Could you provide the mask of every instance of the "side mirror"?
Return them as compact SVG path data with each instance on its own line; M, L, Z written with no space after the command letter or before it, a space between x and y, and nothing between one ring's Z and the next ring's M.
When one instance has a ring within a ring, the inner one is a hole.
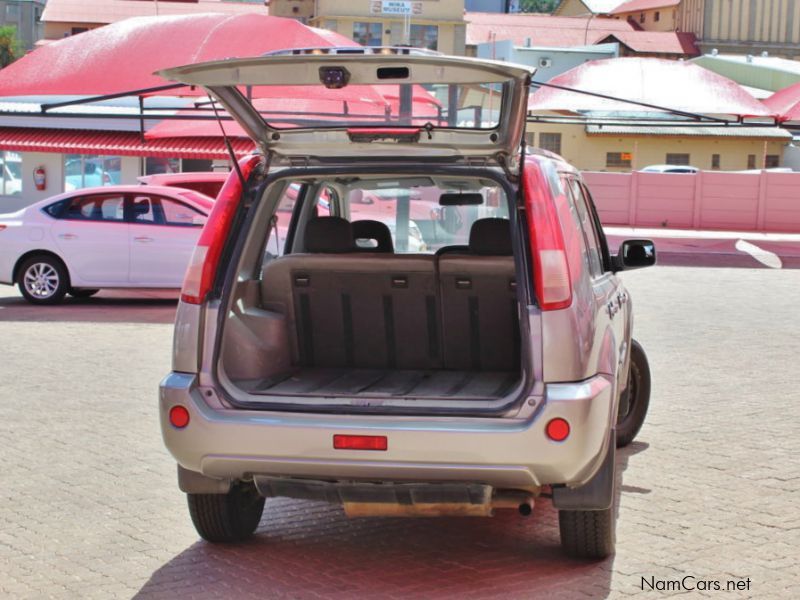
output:
M650 240L626 240L620 246L619 253L612 258L613 268L613 272L643 268L652 266L656 264L656 250L654 242Z

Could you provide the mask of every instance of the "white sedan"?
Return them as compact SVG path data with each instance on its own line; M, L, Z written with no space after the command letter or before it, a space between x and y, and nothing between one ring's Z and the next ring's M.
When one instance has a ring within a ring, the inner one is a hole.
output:
M89 297L102 288L180 288L195 245L213 205L213 199L194 191L175 188L139 185L92 188L73 191L41 201L14 213L0 214L0 283L18 286L26 300L36 304L56 304L68 294L74 297Z

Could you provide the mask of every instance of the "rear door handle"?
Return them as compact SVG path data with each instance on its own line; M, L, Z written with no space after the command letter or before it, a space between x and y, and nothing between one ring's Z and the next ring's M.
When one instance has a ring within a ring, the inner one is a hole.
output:
M72 240L77 238L78 236L74 234L68 233L63 233L65 234L60 234L57 236L61 239L68 240Z
M134 241L142 243L149 243L154 241L154 239L150 237L143 236L139 236L134 238Z

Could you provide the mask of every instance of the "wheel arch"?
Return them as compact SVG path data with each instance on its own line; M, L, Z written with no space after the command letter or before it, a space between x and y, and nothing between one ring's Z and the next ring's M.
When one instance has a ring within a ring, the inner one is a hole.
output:
M15 263L12 272L12 282L16 283L22 264L27 260L35 256L47 256L58 260L64 267L65 271L66 271L70 281L72 280L72 275L69 268L64 260L56 253L50 250L42 249L34 249L26 252L19 257Z

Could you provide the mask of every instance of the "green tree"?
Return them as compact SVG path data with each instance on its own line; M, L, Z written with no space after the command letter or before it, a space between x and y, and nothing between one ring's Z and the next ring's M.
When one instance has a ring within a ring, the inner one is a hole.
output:
M520 12L527 13L552 13L559 3L559 0L520 0L519 4L520 6Z
M22 56L24 52L22 44L18 36L16 27L12 25L0 26L0 69L7 66Z

